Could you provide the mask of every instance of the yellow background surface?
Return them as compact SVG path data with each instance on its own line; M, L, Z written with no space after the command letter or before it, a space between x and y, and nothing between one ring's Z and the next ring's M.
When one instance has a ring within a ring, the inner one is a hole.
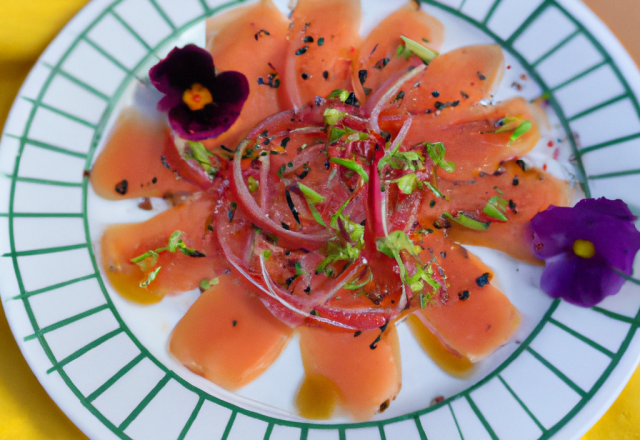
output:
M12 335L0 306L0 440L78 440L87 438L69 420L54 403L40 385L23 358ZM64 25L88 1L84 0L0 0L0 126L3 125L13 100L20 86L36 59ZM635 374L613 406L582 440L640 440L640 369ZM640 60L640 0L585 0L587 4L610 26L631 52L636 60Z

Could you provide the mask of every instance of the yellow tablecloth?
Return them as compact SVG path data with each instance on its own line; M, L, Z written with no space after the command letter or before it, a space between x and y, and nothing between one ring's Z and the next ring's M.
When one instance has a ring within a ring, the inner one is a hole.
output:
M23 358L11 333L0 304L0 440L75 440L87 438L69 420L53 402L40 385ZM0 126L2 126L18 89L38 56L69 19L85 4L88 0L0 0ZM611 408L582 440L640 440L640 369ZM640 59L640 41L637 37L637 20L640 16L640 3L636 0L621 0L587 0L588 4L608 22L635 55L636 59Z

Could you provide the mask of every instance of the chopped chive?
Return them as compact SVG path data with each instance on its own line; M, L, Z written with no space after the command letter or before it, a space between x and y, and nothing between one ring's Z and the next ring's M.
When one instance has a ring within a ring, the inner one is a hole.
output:
M438 52L432 50L415 41L412 40L404 36L401 36L402 40L404 41L406 46L406 50L410 51L419 57L423 62L427 64L431 62L435 57L439 55Z
M444 213L442 217L452 220L457 223L470 229L477 230L488 230L490 223L484 223L466 216L464 213L460 211L455 218L449 213Z
M161 269L161 266L160 266L150 273L146 279L142 281L139 285L142 288L147 288L156 278L158 274Z
M333 157L335 158L331 158L331 162L345 167L359 174L363 179L367 184L369 180L368 175L361 165L352 160L343 159Z

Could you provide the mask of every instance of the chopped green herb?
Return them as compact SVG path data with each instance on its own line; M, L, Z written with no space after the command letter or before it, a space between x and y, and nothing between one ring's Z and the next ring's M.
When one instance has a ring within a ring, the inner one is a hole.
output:
M505 214L508 205L508 201L498 196L490 198L483 210L483 213L493 218L504 222L509 221Z
M297 183L300 190L308 201L315 204L319 203L323 203L325 201L325 197L324 197L309 187L301 183Z
M327 108L324 112L324 120L327 125L332 126L336 124L347 115L343 112L332 108Z
M470 229L477 230L486 230L490 227L490 223L484 223L466 216L463 212L459 211L456 217L453 216L449 213L444 213L442 217L452 220L457 223Z
M425 143L422 145L425 145L428 153L431 158L437 167L439 166L446 171L450 173L454 171L456 167L455 163L451 162L445 160L446 149L443 143Z
M204 279L200 281L199 287L203 290L207 290L213 286L218 284L219 280L217 277L216 278L210 279Z
M331 162L345 167L359 174L366 183L370 180L368 175L362 166L356 162L352 160L337 158L333 157L335 158L331 158Z
M142 288L147 288L156 278L158 274L161 269L161 266L160 266L150 273L146 279L142 281L139 285Z
M251 193L253 193L257 191L259 186L259 182L252 176L249 176L248 179L248 188Z
M361 283L355 284L350 283L346 284L343 288L349 290L357 290L362 288L367 285L367 284L373 280L373 273L369 270L369 274L366 280Z
M404 193L408 195L412 193L420 182L418 180L417 175L412 173L413 174L408 174L398 179L392 181L393 183L397 183L399 190Z
M331 144L337 141L343 136L347 133L347 130L338 128L332 126L329 133L329 143Z
M524 121L516 128L514 132L511 136L510 138L510 142L513 142L530 130L532 127L532 123L529 121Z
M433 192L436 196L441 198L446 199L446 196L442 193L433 185L429 182L423 182L423 186L424 185ZM433 204L431 207L432 207L435 205L435 201L432 200Z
M346 90L342 89L335 89L326 97L329 98L339 98L342 102L346 102L350 94L351 93Z
M406 51L413 53L419 57L423 62L427 64L431 62L435 57L439 55L438 52L432 50L426 47L421 44L410 39L404 36L400 36L405 43Z
M208 151L201 142L196 142L188 141L189 148L185 152L183 155L186 159L192 159L198 162L198 163L204 170L212 181L218 171L213 165L210 159L214 154Z

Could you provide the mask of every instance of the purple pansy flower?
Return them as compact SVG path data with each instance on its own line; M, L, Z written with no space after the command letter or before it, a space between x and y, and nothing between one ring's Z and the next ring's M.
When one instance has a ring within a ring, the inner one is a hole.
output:
M640 248L640 234L633 224L634 216L623 201L602 198L581 200L574 208L552 206L537 215L531 221L534 251L536 257L547 262L541 281L541 288L552 297L564 299L573 304L586 307L594 306L607 296L618 293L625 280L621 274L631 276L634 256Z
M237 119L249 93L249 85L245 76L240 72L228 71L216 75L212 56L209 52L194 45L188 45L183 48L174 48L167 57L149 70L150 82L165 96L158 102L158 111L167 111L171 128L184 139L195 141L216 137L228 130Z

